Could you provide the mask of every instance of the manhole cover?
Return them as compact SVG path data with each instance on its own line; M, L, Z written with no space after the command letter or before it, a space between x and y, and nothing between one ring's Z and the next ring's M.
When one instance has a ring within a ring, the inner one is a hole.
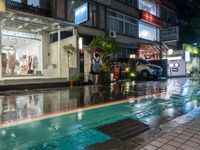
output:
M128 118L130 119L125 119L114 123L98 127L96 129L112 137L122 141L125 141L134 137L150 129L149 125L147 125L139 121L135 120Z

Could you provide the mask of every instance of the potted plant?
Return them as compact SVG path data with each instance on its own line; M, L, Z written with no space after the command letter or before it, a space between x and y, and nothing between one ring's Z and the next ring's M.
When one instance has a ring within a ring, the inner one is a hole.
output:
M70 84L70 86L79 85L84 83L84 73L77 73L77 74L71 77L69 82Z

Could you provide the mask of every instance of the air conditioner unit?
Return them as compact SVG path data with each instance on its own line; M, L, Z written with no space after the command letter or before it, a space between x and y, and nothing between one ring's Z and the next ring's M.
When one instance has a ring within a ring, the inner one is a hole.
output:
M116 34L117 36L116 31L110 30L109 33L109 37L114 38L116 38Z

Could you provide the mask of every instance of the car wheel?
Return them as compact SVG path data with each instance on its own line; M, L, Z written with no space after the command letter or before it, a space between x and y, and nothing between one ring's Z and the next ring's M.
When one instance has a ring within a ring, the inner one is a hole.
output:
M149 76L149 72L145 70L141 72L141 77L147 79Z

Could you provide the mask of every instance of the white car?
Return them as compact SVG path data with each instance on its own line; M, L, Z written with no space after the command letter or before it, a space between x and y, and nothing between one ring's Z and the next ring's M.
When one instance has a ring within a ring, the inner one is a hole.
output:
M135 59L130 59L129 63L130 65L131 70L135 70L139 75L140 77L145 78L149 78L147 77L151 76L155 77L162 76L163 72L163 71L162 67L161 67L157 65L152 64L149 62L141 58L133 58Z

